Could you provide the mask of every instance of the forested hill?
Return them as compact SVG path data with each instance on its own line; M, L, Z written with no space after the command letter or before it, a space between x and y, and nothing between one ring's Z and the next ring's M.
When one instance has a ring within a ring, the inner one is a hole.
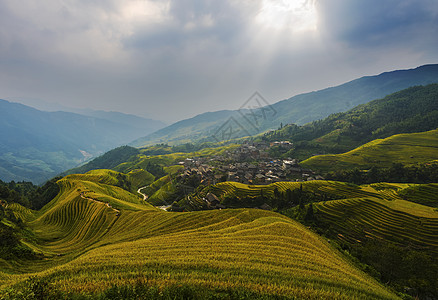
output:
M425 86L416 86L391 94L382 99L375 100L366 104L360 105L344 113L333 114L323 120L315 121L303 126L289 124L280 129L264 135L262 139L269 141L282 140L289 140L295 142L295 149L291 151L290 155L295 157L306 158L313 154L334 153L344 152L355 148L374 139L385 138L395 134L421 132L438 128L438 83Z
M382 98L392 93L414 86L438 83L438 64L429 64L414 69L402 70L398 70L387 72L374 76L365 76L341 85L313 92L295 96L286 100L274 104L277 114L276 121L271 127L280 123L278 122L299 124L301 125L315 120L322 119L333 113L342 112L349 110L360 104L366 103L372 100Z
M137 140L133 142L132 146L138 147L166 142L166 143L179 144L188 142L207 141L217 141L217 135L229 120L233 121L233 138L258 134L270 129L277 129L281 123L286 124L291 123L302 125L315 120L323 119L331 114L346 111L356 106L407 88L418 85L426 85L438 82L438 64L420 66L414 69L386 72L379 75L362 77L341 85L294 96L288 99L275 103L276 99L262 99L263 96L248 99L236 99L238 106L242 106L241 110L215 112L202 114L192 118L178 122ZM260 109L256 109L261 105L268 105Z

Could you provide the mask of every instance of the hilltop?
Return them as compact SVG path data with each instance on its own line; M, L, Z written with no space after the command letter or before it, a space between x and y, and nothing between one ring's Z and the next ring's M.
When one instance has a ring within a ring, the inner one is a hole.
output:
M279 128L283 124L294 124L301 125L325 118L331 114L346 111L358 105L366 103L372 100L381 98L392 93L414 86L438 83L438 65L426 65L413 69L392 71L373 76L366 76L335 87L298 95L275 103L271 99L265 100L262 95L256 93L249 99L244 99L238 104L243 105L240 110L230 111L209 112L178 122L137 140L131 143L132 146L139 147L161 143L179 144L188 142L211 141L222 140L221 130L232 128L232 137L237 138L245 136L258 134L266 131Z

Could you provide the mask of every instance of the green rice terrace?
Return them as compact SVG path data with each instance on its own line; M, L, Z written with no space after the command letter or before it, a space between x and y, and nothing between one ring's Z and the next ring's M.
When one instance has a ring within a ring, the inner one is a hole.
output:
M389 167L395 162L401 163L405 165L411 164L422 163L438 160L438 129L425 132L393 135L387 138L374 140L346 153L314 156L302 162L303 166L323 171L332 171L357 168L364 169L368 169L372 167Z
M379 183L359 186L335 181L311 181L302 183L296 182L282 182L259 186L242 184L233 182L226 182L215 185L211 190L222 199L222 203L237 207L243 202L248 203L248 199L260 199L260 195L263 195L263 202L272 206L282 207L278 202L272 201L279 197L274 194L283 194L288 190L296 191L300 188L305 195L307 200L314 199L315 214L318 221L330 226L340 239L347 239L351 242L360 242L362 238L385 239L401 245L409 245L413 248L438 253L438 211L435 207L438 203L437 184L399 184ZM259 206L262 202L253 202ZM330 201L319 201L324 198Z
M36 286L46 287L49 292L63 297L108 295L115 287L134 286L148 287L145 291L157 298L177 298L171 295L172 287L180 292L188 291L200 299L209 296L228 299L257 298L296 299L398 299L395 294L358 269L324 239L290 218L277 213L256 209L227 209L178 213L162 211L143 201L142 197L119 187L125 178L123 174L111 171L99 170L82 175L70 175L58 181L61 190L57 197L39 211L31 211L18 205L10 207L23 221L28 230L22 241L37 254L39 258L25 259L0 260L0 295L6 299L26 299L26 293L36 293ZM356 193L367 195L374 193L361 188ZM433 243L424 232L424 240ZM428 219L432 220L434 215L431 211Z
M429 252L438 253L438 212L417 204L402 200L395 200L391 201L374 198L355 198L351 199L330 201L316 204L317 214L319 220L330 225L331 229L337 232L340 239L347 239L351 242L360 242L364 238L369 238L381 240L388 240L403 246L408 246L413 249L429 251Z

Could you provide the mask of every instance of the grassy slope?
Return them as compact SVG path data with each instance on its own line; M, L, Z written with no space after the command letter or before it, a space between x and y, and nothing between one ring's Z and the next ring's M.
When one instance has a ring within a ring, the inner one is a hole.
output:
M244 288L263 294L293 296L301 298L380 298L396 298L373 280L350 265L321 238L301 225L279 214L254 209L221 210L186 213L169 213L157 210L125 190L100 182L107 180L101 170L102 179L87 175L68 176L60 181L61 193L41 211L36 213L36 219L29 223L37 238L36 247L45 254L46 259L38 262L23 263L17 271L25 274L12 274L0 273L0 283L3 287L18 283L34 272L38 276L49 278L55 287L65 291L94 292L108 288L115 284L134 284L140 280L158 286L173 284L187 284L209 288Z
M418 133L394 135L388 138L375 140L348 152L342 154L314 156L302 162L303 166L316 169L323 171L330 171L355 168L368 169L373 166L380 167L389 167L394 163L411 164L427 162L438 159L438 130L432 130L426 132Z

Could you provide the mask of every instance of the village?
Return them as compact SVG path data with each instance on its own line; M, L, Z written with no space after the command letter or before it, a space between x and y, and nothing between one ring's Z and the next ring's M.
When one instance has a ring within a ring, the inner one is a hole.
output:
M184 166L183 174L179 175L184 178L196 175L200 178L201 183L208 184L214 184L225 181L232 181L247 184L268 184L281 181L301 181L320 180L325 179L311 170L303 168L298 164L298 160L290 158L284 159L272 159L269 154L269 147L278 146L288 149L293 149L293 144L288 141L278 141L273 143L255 142L245 143L231 151L227 151L222 155L211 157L198 157L188 158L178 164Z

